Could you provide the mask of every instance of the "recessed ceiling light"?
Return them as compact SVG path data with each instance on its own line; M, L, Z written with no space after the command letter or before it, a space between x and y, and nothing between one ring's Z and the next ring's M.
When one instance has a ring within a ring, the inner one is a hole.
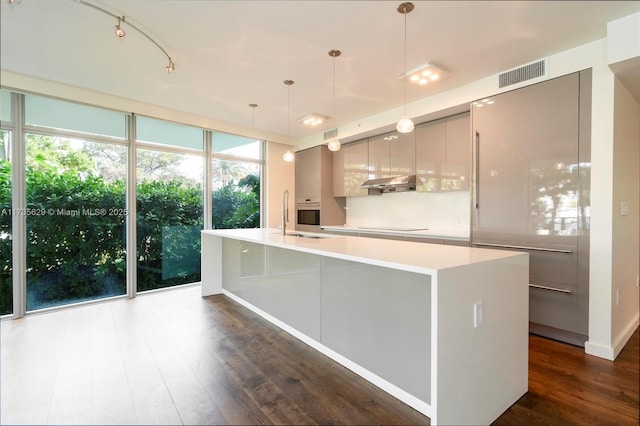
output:
M406 72L406 73L399 77L399 79L403 79L408 77L410 81L418 84L424 86L430 81L436 81L440 79L445 73L443 70L430 63L425 63Z
M314 113L309 113L299 119L298 121L306 126L314 127L319 125L327 121L330 117L322 114Z

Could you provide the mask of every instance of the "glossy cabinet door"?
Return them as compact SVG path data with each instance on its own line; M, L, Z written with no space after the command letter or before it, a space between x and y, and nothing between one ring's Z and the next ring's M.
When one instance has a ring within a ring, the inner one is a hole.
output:
M362 196L368 195L368 191L361 188L361 184L369 178L368 165L368 153L369 149L368 140L366 139L360 141L344 144L339 151L333 153L333 197Z
M470 114L469 112L449 117L446 120L446 153L445 170L440 183L440 190L445 191L469 190L471 164L471 131Z
M430 192L439 190L442 177L445 170L446 156L446 147L447 125L446 119L440 119L415 126L416 136L416 190Z
M476 178L475 196L476 212L475 232L477 237L505 234L510 237L516 235L522 241L534 241L544 236L546 241L559 240L550 237L560 237L564 244L575 244L577 232L578 207L577 200L579 172L578 149L579 101L579 74L573 74L498 95L480 107L474 105L473 122L475 132Z
M477 102L472 106L474 185L472 242L474 246L529 252L530 312L531 332L583 346L588 334L589 263L588 246L588 196L590 161L590 71L586 70L508 92Z
M468 112L425 123L416 127L416 163L417 191L448 191L469 190L471 155L471 143L470 116Z
M321 183L320 179L321 173L321 160L320 151L321 147L317 146L312 148L296 152L295 155L295 194L296 200L300 198L315 198L320 199L321 195Z
M373 179L415 174L415 132L404 134L397 132L390 132L369 139L369 157L368 162L370 179Z

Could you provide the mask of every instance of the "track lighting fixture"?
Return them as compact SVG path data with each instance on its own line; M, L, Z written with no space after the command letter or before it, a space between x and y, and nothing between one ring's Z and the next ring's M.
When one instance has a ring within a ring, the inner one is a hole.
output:
M159 49L168 58L169 63L164 67L168 74L175 70L175 64L170 56L164 48L149 35L130 21L127 21L124 15L117 15L97 5L85 0L76 0L77 3L90 7L95 10L99 11L118 20L118 24L114 26L114 31L117 37L124 37L126 33L122 25L125 24L132 28L145 37ZM18 3L22 0L7 0L7 2L13 2Z
M123 15L122 17L118 17L118 24L114 26L116 36L120 37L124 37L126 34L126 33L122 27L121 25L125 18Z
M414 123L407 115L407 82L405 78L404 85L404 117L398 122L396 127L398 132L403 133L409 133L414 130ZM415 8L412 2L406 2L399 5L397 12L404 14L404 74L407 75L407 23L406 19L408 14Z

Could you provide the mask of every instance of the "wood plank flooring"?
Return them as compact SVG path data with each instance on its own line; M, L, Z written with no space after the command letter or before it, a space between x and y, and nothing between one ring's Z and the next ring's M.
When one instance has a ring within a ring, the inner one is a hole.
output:
M139 296L131 300L121 300L34 316L0 323L0 424L333 424L429 424L429 419L224 296L201 298L199 285ZM534 336L530 337L530 391L496 421L497 425L602 424L638 424L638 335L638 330L615 363L586 355L582 349Z

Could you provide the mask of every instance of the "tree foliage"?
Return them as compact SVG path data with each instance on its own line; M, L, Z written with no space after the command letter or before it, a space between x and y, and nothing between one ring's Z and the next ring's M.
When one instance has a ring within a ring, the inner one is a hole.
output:
M27 218L27 292L28 310L126 293L126 188L122 173L115 169L124 165L122 147L101 147L97 144L73 145L70 140L28 134L27 145L26 190L27 207L31 213ZM181 178L170 165L176 162L171 154L156 156L149 154L143 158L145 173L136 186L136 247L138 291L191 282L200 281L200 232L203 227L203 196L201 184ZM259 227L260 223L260 184L258 176L248 175L237 182L233 180L213 192L213 228ZM11 181L11 164L0 159L0 292L0 314L12 312Z

